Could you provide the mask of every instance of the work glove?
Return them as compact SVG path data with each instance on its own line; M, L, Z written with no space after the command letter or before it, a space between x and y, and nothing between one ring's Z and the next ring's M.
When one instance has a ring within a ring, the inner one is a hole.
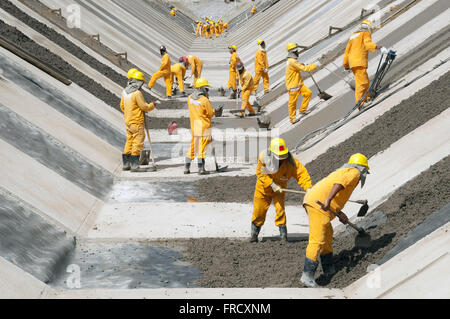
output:
M389 53L389 49L385 48L386 47L381 47L380 51L381 51L382 54L388 54Z
M263 73L264 71L264 73L268 73L268 69L264 69Z
M275 193L279 193L279 194L283 193L282 188L277 184L273 182L272 182L271 186L273 190Z
M345 66L347 67L344 67L345 71L350 71L350 70L349 66Z

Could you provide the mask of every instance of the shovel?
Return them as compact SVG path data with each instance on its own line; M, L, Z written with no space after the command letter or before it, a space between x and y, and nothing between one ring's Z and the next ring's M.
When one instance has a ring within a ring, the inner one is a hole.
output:
M363 229L348 221L347 224L358 232L358 234L355 238L355 246L359 248L369 248L371 245L371 238L369 234ZM336 213L330 209L327 210L337 217ZM324 205L321 202L317 200L316 203L322 206Z
M358 212L357 217L361 217L365 216L369 209L368 202L367 200L347 200L350 202L356 203L362 205L360 208L360 210ZM281 188L285 192L301 194L306 194L306 192L305 191L301 191L288 189Z
M319 94L318 96L322 99L326 101L332 98L332 96L328 94L324 91L321 91L321 90L318 85L311 73L309 72L310 75L319 92Z
M148 127L147 116L145 112L144 113L144 120L145 128L147 136L149 142L150 150L153 166L153 167L148 170L152 171L156 171L157 169L155 164L154 155L152 149L152 145L151 141Z
M227 170L228 166L220 167L219 166L217 162L216 156L215 153L215 148L213 145L212 150L212 154L214 158L216 170L216 172L225 172Z
M336 72L332 71L325 66L323 67L329 72L333 74L340 79L347 83L347 84L354 92L355 88L355 85L351 82L349 81L345 78L337 74ZM332 64L336 66L334 63Z

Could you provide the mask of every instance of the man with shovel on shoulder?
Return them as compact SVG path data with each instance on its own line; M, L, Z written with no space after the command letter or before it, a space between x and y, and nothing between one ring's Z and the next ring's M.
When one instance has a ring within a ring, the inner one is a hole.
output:
M313 186L306 194L304 198L303 205L308 215L309 221L309 242L306 251L306 255L301 282L309 287L316 287L316 283L314 279L314 275L320 261L323 271L326 276L331 276L336 272L333 263L333 250L332 246L333 236L333 230L331 222L336 215L343 224L348 224L348 217L341 211L360 181L363 188L369 169L367 158L362 154L358 153L351 156L348 162L340 168L327 176Z

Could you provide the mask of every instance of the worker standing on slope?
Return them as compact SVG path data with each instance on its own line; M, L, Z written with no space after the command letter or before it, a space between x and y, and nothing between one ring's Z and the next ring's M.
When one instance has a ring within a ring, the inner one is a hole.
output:
M314 64L306 65L297 61L299 54L299 49L296 43L289 43L287 46L288 56L285 79L286 83L286 87L289 92L289 103L288 105L290 122L293 124L299 121L301 117L296 120L296 111L299 95L302 95L303 100L299 110L300 116L302 116L306 114L312 93L310 89L304 84L301 74L301 72L310 72L320 65L319 61Z
M155 83L159 78L163 77L166 85L166 94L168 99L171 99L172 95L171 82L171 61L165 46L160 46L161 62L160 68L158 72L154 73L148 85L151 90Z
M237 54L237 47L236 45L232 45L228 47L231 56L229 64L229 72L228 89L229 89L233 90L229 97L229 99L236 99L237 97L237 79L236 64L241 61Z
M197 25L196 28L196 37L199 37L200 33L201 35L202 23L200 21L196 20Z
M304 198L303 205L308 215L309 221L309 242L306 251L306 255L301 282L309 287L316 287L316 283L314 279L314 275L320 261L325 276L331 276L336 272L333 263L333 250L332 246L333 236L333 229L331 223L335 216L327 210L330 209L337 214L340 221L345 225L348 221L348 217L341 211L359 182L364 186L366 177L369 172L369 168L367 158L362 154L358 153L351 156L347 164L344 165L314 185ZM324 206L319 205L316 201L320 201Z
M126 142L122 156L123 162L123 171L131 170L133 172L146 172L147 170L139 167L139 160L140 154L144 146L145 136L144 130L145 126L145 119L144 112L152 111L159 102L147 104L141 91L140 90L145 81L144 74L135 69L131 69L128 73L129 80L125 89L123 90L120 105L120 107L124 115L126 130Z
M254 196L254 207L251 222L251 242L257 242L260 230L265 221L267 211L273 199L276 212L275 223L279 228L281 240L287 241L287 233L285 207L285 194L281 188L286 188L289 178L295 178L300 186L307 191L312 187L311 180L306 168L289 152L284 140L280 138L273 138L270 144L270 148L264 151L259 155L256 173L257 179Z
M269 89L269 81L268 70L269 66L267 57L265 41L261 39L256 42L260 47L256 53L255 58L255 68L254 87L253 91L255 94L258 88L261 77L263 78L264 90L264 94L268 93Z
M349 40L345 51L343 63L344 68L347 70L351 69L355 77L355 100L357 104L369 89L370 85L369 77L367 73L368 63L368 52L373 52L377 49L381 49L382 54L387 54L389 50L372 42L371 36L372 28L372 23L368 20L364 20L360 26L360 30L352 35ZM361 109L362 105L371 98L367 96L359 108Z
M176 77L178 81L178 87L182 96L186 96L186 94L184 90L184 79L186 71L186 69L184 65L180 63L178 63L171 66L171 87L173 86L174 82L174 78Z
M201 59L196 56L188 55L190 56L184 56L179 58L179 62L185 64L183 65L187 68L185 69L191 68L191 72L189 78L193 76L194 77L193 81L192 86L195 87L196 82L201 76L203 63L202 63Z
M175 7L174 9L172 6L170 13L172 16L176 17Z
M241 88L241 95L242 103L240 116L243 117L245 116L245 110L249 110L249 116L255 116L255 111L249 101L250 96L253 90L254 84L253 78L249 72L245 68L242 62L240 60L236 65L236 69L239 73Z
M190 166L197 153L198 165L198 175L204 175L208 173L205 169L206 146L212 142L212 133L211 131L212 127L211 118L215 115L215 111L212 106L209 100L209 82L204 78L198 79L194 93L189 96L187 102L189 110L192 137L190 149L187 154L185 163L184 174L190 174Z

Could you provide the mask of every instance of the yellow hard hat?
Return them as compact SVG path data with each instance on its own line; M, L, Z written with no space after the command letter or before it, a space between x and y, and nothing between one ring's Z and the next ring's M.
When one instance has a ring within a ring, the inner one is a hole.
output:
M365 24L369 26L370 29L372 29L372 24L370 20L363 20L365 21L361 22L361 25Z
M199 78L196 82L196 87L199 88L206 86L210 86L209 82L205 79L207 78Z
M128 79L130 79L132 74L136 72L137 72L139 71L135 68L133 68L129 70L127 75L128 77Z
M294 43L288 43L287 47L286 48L287 51L289 51L297 47L298 46Z
M259 39L257 42L257 45L259 45L263 42L265 41L263 39Z
M283 157L283 156L288 154L289 151L284 140L280 138L273 138L270 144L270 151L278 157Z
M237 51L237 46L235 45L230 45L228 48L230 49L231 48L235 51Z
M139 71L137 71L133 73L130 76L130 78L136 79L141 81L145 81L145 77L143 73Z
M356 153L351 156L348 162L350 164L352 164L364 166L369 170L368 162L367 157L360 153Z

